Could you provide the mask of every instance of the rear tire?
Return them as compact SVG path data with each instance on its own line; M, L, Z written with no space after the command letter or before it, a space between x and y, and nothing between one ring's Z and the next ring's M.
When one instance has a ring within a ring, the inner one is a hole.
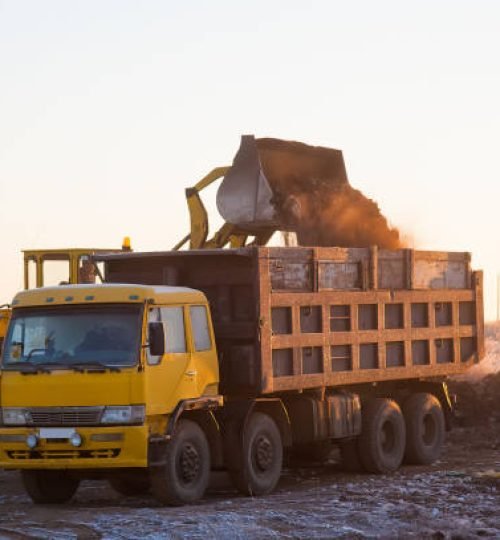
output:
M151 489L154 496L162 503L167 505L178 506L194 502L202 498L208 485L210 470L210 449L205 434L198 424L189 420L179 420L172 438L165 447L165 464L151 469Z
M23 485L26 491L34 503L39 504L60 504L69 501L77 490L80 482L77 478L72 478L66 471L56 470L22 470L21 473Z
M394 400L382 398L375 398L368 402L362 411L362 431L359 442L360 458L363 465L368 472L383 474L395 472L400 466L404 457L406 436L405 423L400 407Z
M445 437L445 423L444 414L440 402L434 395L427 393L416 393L409 397L403 406L404 417L406 424L406 439L405 462L411 464L428 465L436 461L439 457L441 453Z
M134 496L147 494L150 490L150 480L146 474L138 474L130 473L130 475L122 475L114 476L108 479L109 484L115 491L124 496Z
M283 450L280 432L274 420L266 414L257 412L252 414L247 423L243 437L243 446L241 454L241 462L239 468L230 472L235 487L243 494L254 496L264 495L273 491L280 479L283 459Z

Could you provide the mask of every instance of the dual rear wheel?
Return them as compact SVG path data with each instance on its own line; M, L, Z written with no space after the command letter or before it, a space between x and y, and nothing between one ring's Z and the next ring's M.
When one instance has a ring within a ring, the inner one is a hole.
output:
M427 393L414 393L404 403L402 409L394 400L386 398L374 398L364 406L362 432L358 439L348 441L341 446L341 452L345 468L352 472L362 470L378 474L390 473L396 471L403 461L407 463L429 465L439 458L444 441L445 429L444 415L440 402L434 395Z

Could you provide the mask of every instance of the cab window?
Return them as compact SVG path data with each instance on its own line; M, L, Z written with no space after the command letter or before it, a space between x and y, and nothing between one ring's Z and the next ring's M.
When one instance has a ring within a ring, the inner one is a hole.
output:
M211 349L211 341L209 327L207 310L205 306L190 306L190 312L192 329L195 351L206 351Z
M164 324L166 337L165 350L165 354L170 354L187 353L183 307L164 307L162 308L154 308L149 311L149 322L161 322ZM153 356L148 353L148 364L157 364L161 361L161 356Z
M184 324L183 307L167 307L165 308L161 308L161 320L166 326L166 353L186 353L186 347L185 328Z

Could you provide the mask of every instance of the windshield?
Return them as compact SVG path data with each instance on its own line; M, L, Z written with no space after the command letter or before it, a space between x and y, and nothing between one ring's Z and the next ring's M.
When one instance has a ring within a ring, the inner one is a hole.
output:
M13 368L34 365L50 365L70 368L79 364L87 365L93 363L107 367L131 366L137 363L139 349L142 305L133 304L59 307L47 308L21 308L14 310L11 323L5 341L3 351L3 368Z

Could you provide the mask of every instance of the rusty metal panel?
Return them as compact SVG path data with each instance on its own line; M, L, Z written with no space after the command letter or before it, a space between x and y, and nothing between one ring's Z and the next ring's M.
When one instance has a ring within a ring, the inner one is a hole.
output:
M467 288L468 276L467 267L467 263L462 261L435 261L417 260L415 263L414 277L415 281L414 285L416 289L463 289Z
M386 343L386 356L385 367L389 368L396 367L405 366L405 352L404 341L390 341Z
M313 290L313 267L311 262L292 261L276 259L270 262L271 284L272 290Z
M351 343L346 345L335 345L331 346L330 350L331 360L331 370L335 372L344 371L352 371L353 367L352 362L352 347Z
M319 261L318 266L318 286L319 290L328 289L362 289L362 267L360 262L335 262Z
M292 322L291 307L274 307L271 309L272 331L273 335L286 334L292 334Z
M272 353L273 375L275 377L289 376L293 375L293 351L290 347L286 349L273 349Z
M378 255L378 289L404 289L407 285L406 262L405 251L402 250L394 252L379 250Z
M467 362L473 358L477 351L477 337L461 337L460 340L460 362Z

